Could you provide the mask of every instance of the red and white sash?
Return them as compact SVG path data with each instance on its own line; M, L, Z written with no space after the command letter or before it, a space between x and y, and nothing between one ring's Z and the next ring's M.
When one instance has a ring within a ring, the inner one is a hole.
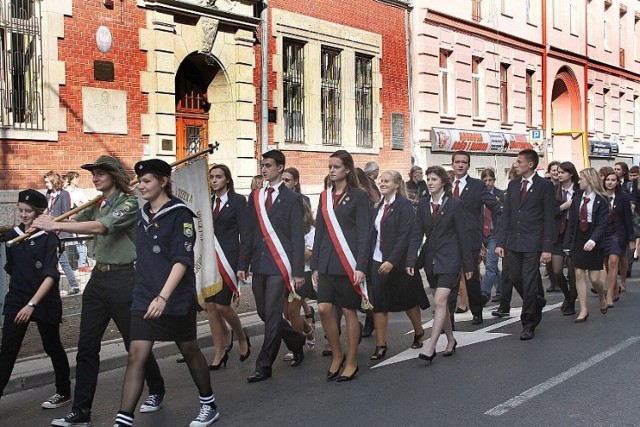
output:
M219 271L223 279L223 281L232 292L234 296L234 300L239 303L240 292L238 284L236 275L227 259L225 254L220 245L217 238L216 239L214 235L214 243L217 263Z
M291 264L282 244L269 219L265 206L265 198L266 188L254 191L254 204L258 220L263 236L280 272L283 277L286 286L289 292L289 301L298 300L302 298L296 293L292 272Z
M345 271L355 290L361 297L362 301L361 306L363 310L371 309L374 307L370 304L367 290L366 281L364 278L360 284L356 285L354 281L354 275L356 268L356 260L348 244L335 214L333 206L332 188L330 187L321 193L322 207L322 212L331 240L340 260L341 264Z

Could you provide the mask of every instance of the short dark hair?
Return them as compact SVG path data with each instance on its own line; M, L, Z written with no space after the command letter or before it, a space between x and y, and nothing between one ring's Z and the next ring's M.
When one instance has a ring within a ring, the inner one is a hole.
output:
M223 164L215 164L210 167L209 172L209 173L214 169L218 169L222 170L224 174L226 179L228 180L227 187L228 191L232 192L236 191L234 189L234 182L231 173L230 169L227 165Z
M484 179L488 177L494 179L495 181L495 171L491 168L486 168L482 171L481 175L481 179Z
M632 173L640 174L640 166L636 165L634 165L630 167L629 172Z
M466 156L469 164L471 163L470 160L470 153L466 151L462 150L458 150L458 151L453 152L451 158L451 163L453 163L455 158L455 156L461 155Z
M438 176L441 180L443 184L444 193L450 197L452 190L452 185L447 172L443 167L439 166L429 166L425 172L425 175L434 174Z
M281 164L284 168L286 162L286 158L284 154L281 150L274 149L263 153L262 158L265 159L273 159L275 162L276 166L280 166Z
M539 163L539 156L537 152L535 150L531 149L524 149L524 150L519 151L518 156L522 156L526 158L527 161L533 163L533 169L536 169Z
M547 166L547 172L550 172L552 167L555 165L556 166L558 166L562 163L559 161L551 161Z

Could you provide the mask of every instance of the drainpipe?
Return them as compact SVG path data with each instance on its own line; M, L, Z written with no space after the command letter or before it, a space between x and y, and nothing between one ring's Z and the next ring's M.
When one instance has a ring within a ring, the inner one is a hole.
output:
M547 48L548 50L547 41L547 0L541 0L541 13L542 35L542 43L543 47L542 60L542 120L542 126L545 137L546 138L548 134L551 139L553 137L552 132L548 132L547 125L547 85ZM547 163L549 162L548 153L545 153L547 158Z
M260 123L261 128L260 132L261 150L260 155L268 150L268 72L269 35L268 22L268 0L263 0L262 3L263 7L261 13L261 92Z
M584 99L584 131L582 134L582 145L584 166L585 168L590 166L588 135L589 123L588 89L589 51L588 42L589 32L588 13L589 1L585 0L585 22L584 29L585 33L584 54L585 57L583 82L584 88L583 87Z
M416 149L415 138L415 121L413 99L414 101L413 92L412 63L411 46L411 38L412 28L410 20L410 13L412 6L410 1L405 10L405 26L406 48L407 74L408 80L409 108L410 138L411 150L410 148L411 155L417 165L418 159L419 149Z

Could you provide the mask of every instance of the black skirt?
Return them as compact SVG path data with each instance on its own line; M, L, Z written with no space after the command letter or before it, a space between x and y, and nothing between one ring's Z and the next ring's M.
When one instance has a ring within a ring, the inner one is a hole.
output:
M607 235L604 237L603 246L604 255L607 256L611 255L626 256L626 242L621 243L616 234L612 233Z
M419 270L415 270L414 276L409 276L404 269L398 268L394 268L388 275L381 275L377 272L381 263L372 260L372 266L371 283L369 287L371 303L373 306L373 312L402 312L417 306L424 310L428 308L430 304L422 282Z
M592 233L592 224L589 222L589 227L585 233L578 228L574 239L573 246L571 249L571 255L574 267L579 269L593 271L598 271L603 269L604 252L601 245L597 245L590 251L583 251L584 244L589 240Z
M197 311L195 303L186 315L162 315L156 319L144 319L145 312L137 311L132 312L130 337L131 335L131 340L152 341L170 341L179 342L192 341L196 339L197 333L196 315Z

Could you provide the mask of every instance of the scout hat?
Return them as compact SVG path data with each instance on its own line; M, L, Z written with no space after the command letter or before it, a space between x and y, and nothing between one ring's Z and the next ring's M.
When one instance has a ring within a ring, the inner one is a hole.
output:
M36 190L28 189L29 190L20 191L18 197L18 203L24 203L34 208L39 209L47 209L47 199L43 194Z
M125 170L122 166L120 162L114 157L110 156L102 155L93 163L83 164L80 168L90 171L99 168L104 170L121 176L128 181L129 177Z
M171 166L166 162L160 159L150 159L137 162L134 168L137 175L139 177L148 173L162 176L171 177Z

